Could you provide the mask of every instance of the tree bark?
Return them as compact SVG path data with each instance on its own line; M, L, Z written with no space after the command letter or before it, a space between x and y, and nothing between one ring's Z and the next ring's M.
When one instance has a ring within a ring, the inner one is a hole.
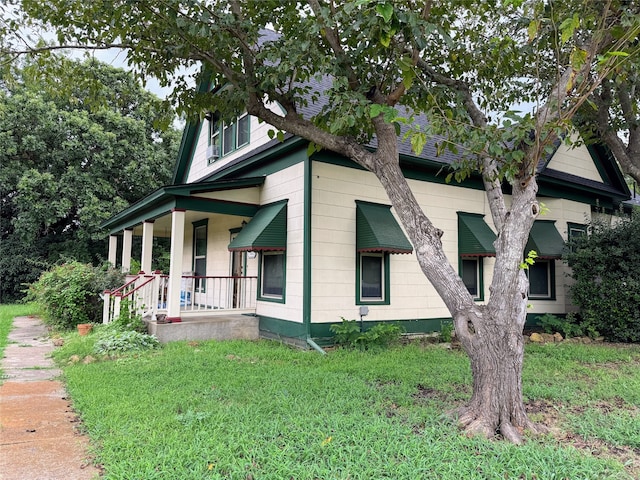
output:
M523 327L526 316L526 311L517 319L513 319L508 312L491 312L486 308L478 306L479 313L470 312L456 319L458 323L472 321L474 331L463 345L470 359L473 379L473 392L470 401L464 406L454 411L460 425L468 434L484 436L490 438L500 434L506 439L517 444L522 443L522 433L527 429L538 433L541 428L529 421L524 405L522 394L522 372L524 352Z

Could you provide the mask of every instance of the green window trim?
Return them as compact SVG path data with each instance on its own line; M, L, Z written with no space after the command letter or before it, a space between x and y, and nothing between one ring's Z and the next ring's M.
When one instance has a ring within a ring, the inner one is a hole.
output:
M356 305L390 305L390 254L387 252L358 252L356 256ZM363 257L378 258L382 258L381 265L382 271L380 277L381 284L380 289L383 297L363 297L362 293L363 283L363 266L362 261Z
M286 303L286 251L262 251L260 254L260 260L258 266L258 285L257 300L282 304ZM281 294L270 294L264 292L264 282L267 277L265 273L265 263L266 259L276 258L275 256L282 256L281 267Z
M468 256L462 257L459 257L459 275L469 290L467 283L465 264L465 262L475 262L474 271L475 269L476 287L477 291L475 295L472 291L468 291L472 296L474 301L484 301L484 260L482 256Z
M555 265L555 259L536 259L535 263L527 269L527 275L529 279L529 289L528 298L533 301L538 300L548 300L555 301L556 299ZM540 266L545 265L545 271L547 278L547 294L531 294L531 270L542 267Z
M572 222L567 222L567 235L568 243L570 243L578 237L588 235L588 226L585 224L576 223Z
M231 154L250 143L251 120L249 115L245 113L236 117L230 122L225 122L221 120L219 113L212 113L207 116L209 123L209 132L208 147L217 146L216 154L208 157L206 162L210 165L219 159Z
M208 239L208 219L204 219L192 223L193 227L192 271L193 270L195 276L206 276L206 271ZM194 279L194 292L203 293L206 291L206 279ZM204 246L198 241L204 239ZM199 233L203 231L203 235Z

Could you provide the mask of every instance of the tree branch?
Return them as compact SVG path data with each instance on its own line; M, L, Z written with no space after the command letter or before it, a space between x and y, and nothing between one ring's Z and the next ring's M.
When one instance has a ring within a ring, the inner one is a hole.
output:
M353 67L343 49L340 40L338 32L333 28L328 27L326 22L322 14L322 10L320 2L322 0L308 0L308 3L318 20L318 21L323 28L324 36L333 52L337 61L344 68L347 73L347 78L349 86L352 90L356 91L361 84L353 71Z
M417 59L417 67L422 71L434 82L448 87L462 96L465 109L471 120L473 125L481 129L486 129L488 125L488 121L485 115L476 104L473 98L469 85L465 82L453 79L436 71L434 68L421 58ZM483 181L485 188L486 194L494 224L499 231L502 227L507 210L505 203L501 185L498 174L498 167L496 161L487 155L482 155L483 169Z

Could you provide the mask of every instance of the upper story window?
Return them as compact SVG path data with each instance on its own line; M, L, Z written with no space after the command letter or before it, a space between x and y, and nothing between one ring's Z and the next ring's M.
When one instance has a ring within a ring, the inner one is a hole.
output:
M209 118L209 140L207 154L207 161L209 165L214 162L219 158L229 154L241 147L249 144L250 120L249 114L244 113L230 122L221 121L219 114L212 114Z

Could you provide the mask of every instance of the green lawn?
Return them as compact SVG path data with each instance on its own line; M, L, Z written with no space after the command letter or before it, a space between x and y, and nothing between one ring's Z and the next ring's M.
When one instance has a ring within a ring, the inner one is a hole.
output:
M109 361L67 364L72 353L90 354L92 338L73 336L55 355L63 368L69 392L95 447L96 461L104 466L106 479L389 479L621 479L640 478L640 348L565 344L527 347L523 388L532 419L546 423L552 432L544 437L528 437L525 445L518 447L504 442L465 438L442 412L464 401L470 394L471 373L465 354L435 346L410 345L376 353L336 350L323 357L315 351L298 351L271 341L172 343L155 352Z
M33 304L0 304L0 358L2 358L4 350L8 342L8 336L11 330L14 317L34 314L36 311L36 306ZM0 379L3 379L3 373L0 367Z

